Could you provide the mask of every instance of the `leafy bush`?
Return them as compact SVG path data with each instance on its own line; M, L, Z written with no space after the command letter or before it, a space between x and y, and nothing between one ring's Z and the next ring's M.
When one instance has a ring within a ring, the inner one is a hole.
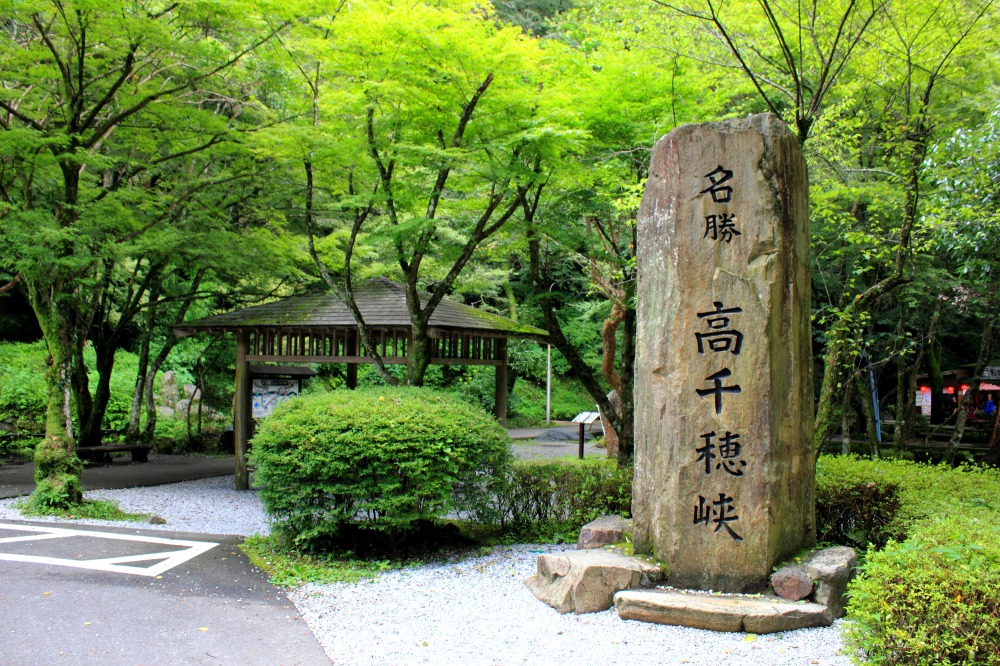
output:
M868 478L859 469L841 468L838 474L833 474L821 466L817 473L816 500L817 540L821 543L832 543L866 549L870 543L879 548L884 547L890 538L902 538L894 522L900 507L898 484L884 480L875 481Z
M574 538L582 525L602 515L631 515L632 467L619 468L614 461L597 459L580 461L518 461L497 491L493 516L475 516L482 522L496 521L507 534L547 539L570 535Z
M487 514L495 480L505 478L512 460L509 438L501 425L481 411L448 394L425 389L398 389L382 388L306 395L282 405L272 416L262 422L252 442L252 461L256 466L255 482L262 484L261 496L281 535L301 549L324 549L348 526L391 532L402 532L420 520L443 516L452 511Z
M45 362L47 355L46 347L43 341L32 343L10 343L0 344L0 421L8 420L13 422L14 429L23 432L40 432L43 427L45 410Z
M951 514L963 511L970 507L982 507L1000 514L1000 472L971 466L952 468L946 465L934 466L899 460L872 460L849 456L822 456L818 459L816 480L818 498L826 487L874 484L885 491L892 486L897 487L899 504L892 517L877 515L884 505L874 504L858 507L870 514L856 518L863 523L873 524L890 517L887 524L880 528L882 534L898 540L912 534L915 526L930 517Z
M850 497L862 483L881 492L895 487L898 500L892 516L891 493L878 497L866 507L860 497L841 504L854 506L856 513L847 523L877 527L872 532L892 537L883 550L869 550L860 575L852 582L846 638L860 663L881 664L1000 664L1000 527L1000 471L967 467L931 466L902 461L883 461L822 457L817 468L818 495L836 496L837 488L854 488L845 494Z
M863 651L858 660L873 664L977 664L987 666L1000 663L1000 528L979 518L948 516L920 527L912 537L901 543L892 543L883 550L869 555L862 575L851 584L850 622L846 630L847 643Z

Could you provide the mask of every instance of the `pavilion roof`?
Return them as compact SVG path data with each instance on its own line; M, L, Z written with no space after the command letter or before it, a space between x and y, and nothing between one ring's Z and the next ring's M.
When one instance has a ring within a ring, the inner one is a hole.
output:
M332 293L310 293L208 317L174 327L176 335L188 335L203 331L229 331L260 328L332 329L356 328L355 319L345 303ZM442 329L472 334L514 337L546 338L549 334L541 329L527 325L444 298L432 314L429 324L430 329ZM355 300L367 326L371 328L409 328L411 324L404 286L384 278L378 278L357 286L354 290ZM422 304L429 300L429 294L420 292Z

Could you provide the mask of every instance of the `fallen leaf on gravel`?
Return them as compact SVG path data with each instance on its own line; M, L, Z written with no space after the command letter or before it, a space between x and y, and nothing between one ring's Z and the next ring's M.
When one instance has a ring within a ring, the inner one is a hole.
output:
M205 627L200 627L199 626L198 631L203 632L207 632L209 628Z
M42 593L43 596L49 596L53 593L47 591Z
M84 626L88 626L93 625L91 624L93 623L88 621L83 623Z

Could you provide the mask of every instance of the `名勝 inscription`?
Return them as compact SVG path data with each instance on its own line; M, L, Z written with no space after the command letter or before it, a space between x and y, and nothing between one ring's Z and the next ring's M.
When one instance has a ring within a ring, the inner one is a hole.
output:
M776 117L763 115L737 120L678 128L655 145L638 221L637 352L635 382L636 467L633 500L636 553L648 553L667 563L671 586L744 592L761 588L775 563L814 542L811 360L808 216L805 165L794 136Z

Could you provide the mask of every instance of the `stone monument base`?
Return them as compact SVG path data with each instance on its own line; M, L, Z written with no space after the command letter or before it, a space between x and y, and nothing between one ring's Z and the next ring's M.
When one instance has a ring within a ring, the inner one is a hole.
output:
M726 632L745 632L757 634L773 633L820 626L829 626L833 620L826 607L818 604L790 602L776 597L717 596L707 592L679 590L656 589L652 590L628 590L617 593L613 600L620 617L624 619Z
M604 611L614 605L622 619L729 632L763 634L830 625L836 619L844 616L847 587L857 563L854 550L844 546L813 551L782 565L771 577L771 589L764 595L746 596L667 588L649 589L663 580L663 572L652 563L593 545L606 543L612 534L619 538L630 529L629 522L619 517L603 517L585 526L581 532L579 550L539 555L536 573L524 582L537 598L563 613L573 612L579 614Z

